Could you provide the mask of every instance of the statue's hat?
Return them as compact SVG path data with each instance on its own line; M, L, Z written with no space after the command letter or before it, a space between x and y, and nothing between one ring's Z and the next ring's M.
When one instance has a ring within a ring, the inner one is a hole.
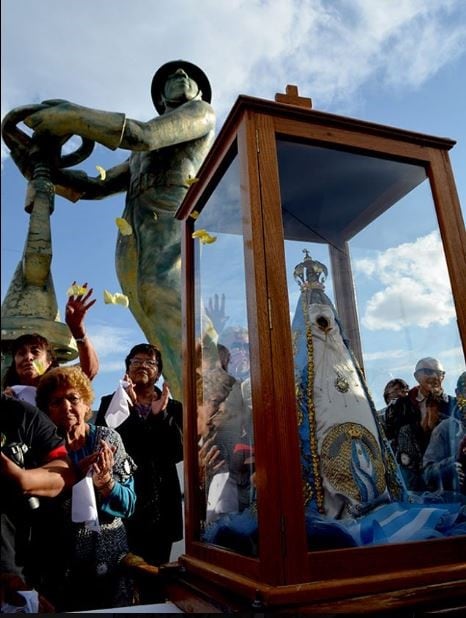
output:
M210 83L204 72L196 65L187 61L181 60L176 60L165 63L157 70L153 78L151 88L151 95L156 109L161 115L164 111L164 105L162 99L163 90L168 76L175 72L179 68L183 69L188 75L192 79L196 82L202 93L202 99L210 104L212 95Z

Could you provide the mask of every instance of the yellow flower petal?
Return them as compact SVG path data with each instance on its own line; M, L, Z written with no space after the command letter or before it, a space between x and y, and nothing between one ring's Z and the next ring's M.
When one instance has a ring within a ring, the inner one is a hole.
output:
M209 234L206 229L200 229L192 233L192 238L194 239L198 238L202 244L210 244L216 241L217 237Z
M104 298L104 303L107 304L113 304L114 300L113 299L113 294L108 291L109 290L104 290L103 296Z
M133 232L131 225L123 218L119 217L115 218L115 222L120 232L123 236L128 236L132 234Z
M209 234L208 234L202 238L201 241L204 244L210 244L214 243L217 239L217 237Z
M193 184L197 183L199 180L199 178L195 177L193 177L189 176L185 181L188 186L190 186Z
M129 300L127 296L123 294L118 292L113 294L107 290L104 290L104 304L118 304L127 308L129 305Z
M43 361L38 359L33 359L32 363L36 371L39 375L43 375L47 369L47 365Z
M115 299L115 303L123 306L127 308L129 305L129 300L127 296L121 293L115 293L114 297Z
M67 291L67 296L78 296L87 294L88 290L86 287L75 284L74 283Z
M191 218L195 220L199 217L199 212L194 210L190 215Z
M96 165L96 170L99 172L100 176L100 180L105 180L106 176L106 170L102 167L98 165Z

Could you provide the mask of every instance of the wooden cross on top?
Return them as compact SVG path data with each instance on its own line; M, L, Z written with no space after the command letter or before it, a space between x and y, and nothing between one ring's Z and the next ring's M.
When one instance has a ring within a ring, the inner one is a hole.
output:
M286 85L286 94L280 93L276 93L275 97L275 101L277 102L300 106L301 107L305 107L312 108L312 99L310 98L302 97L298 95L298 87L294 85Z

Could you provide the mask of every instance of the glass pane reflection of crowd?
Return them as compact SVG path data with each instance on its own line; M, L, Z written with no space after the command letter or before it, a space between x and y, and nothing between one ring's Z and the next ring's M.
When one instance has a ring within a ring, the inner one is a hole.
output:
M364 376L345 337L334 306L325 293L326 266L306 252L301 269L293 271L301 292L292 324L297 412L308 546L310 550L404 542L466 534L466 405L466 372L458 376L455 395L449 395L443 388L445 372L440 360L427 356L420 359L413 369L413 385L400 378L390 380L384 390L385 408L377 410ZM220 327L217 343L206 337L199 344L198 381L198 423L200 486L205 507L201 537L206 541L248 555L257 555L259 543L255 486L254 441L252 426L251 386L245 329L230 329L230 339Z
M197 378L199 461L199 484L205 510L202 524L204 540L250 555L257 555L257 528L253 520L254 533L236 534L237 528L243 526L255 502L255 474L254 443L252 421L252 407L248 334L246 329L237 327L224 330L220 337L225 344L216 342L205 336L199 347L199 358Z

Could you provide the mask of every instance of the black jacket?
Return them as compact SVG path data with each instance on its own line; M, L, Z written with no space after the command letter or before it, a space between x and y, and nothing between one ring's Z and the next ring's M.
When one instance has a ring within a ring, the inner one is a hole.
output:
M175 541L180 540L183 536L182 509L182 499L176 464L183 459L182 418L182 404L178 401L170 399L165 411L156 416L149 414L148 419L141 418L134 407L130 407L130 416L115 430L120 433L127 452L134 460L138 467L134 475L137 500L135 512L131 519L133 526L141 526L141 534L155 534L160 538ZM96 425L106 425L105 415L113 395L102 397L96 420ZM154 387L159 394L160 390Z

